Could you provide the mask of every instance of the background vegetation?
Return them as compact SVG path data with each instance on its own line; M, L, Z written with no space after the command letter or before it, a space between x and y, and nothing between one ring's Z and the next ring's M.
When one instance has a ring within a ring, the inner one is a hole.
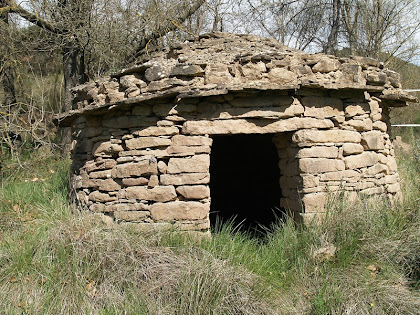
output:
M105 74L129 64L148 50L182 40L186 37L213 30L252 33L276 38L285 44L312 52L321 51L343 55L356 54L378 58L390 68L401 72L404 88L420 88L418 0L381 0L359 1L333 0L270 1L250 0L166 1L38 0L23 2L0 0L0 313L21 314L37 313L48 314L73 313L109 314L344 314L418 314L420 307L420 132L415 129L394 128L392 132L411 144L411 153L397 152L404 199L392 206L385 200L360 200L349 204L339 193L329 197L328 220L319 225L304 228L287 219L274 224L262 239L256 239L227 222L216 228L211 239L199 240L175 233L139 232L128 226L116 225L112 227L99 216L80 213L70 205L67 194L69 160L61 157L63 138L51 122L53 114L66 109L68 102L67 87ZM392 110L392 123L420 123L419 103L406 108ZM72 55L78 66L75 72L67 66Z

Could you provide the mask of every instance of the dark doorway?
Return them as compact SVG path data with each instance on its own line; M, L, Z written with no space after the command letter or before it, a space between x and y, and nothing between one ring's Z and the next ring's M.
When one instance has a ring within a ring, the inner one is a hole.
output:
M278 155L276 147L272 142L272 134L264 135L246 135L214 136L211 154L210 175L211 207L210 218L212 226L220 219L224 222L232 219L235 226L241 223L241 228L259 234L264 230L261 226L268 227L282 214L279 208L281 193L279 181L280 173L278 166Z

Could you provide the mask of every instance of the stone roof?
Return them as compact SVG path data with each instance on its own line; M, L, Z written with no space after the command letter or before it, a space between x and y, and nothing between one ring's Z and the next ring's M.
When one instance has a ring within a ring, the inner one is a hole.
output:
M204 34L195 39L151 54L145 57L145 62L89 83L71 89L73 96L72 110L57 116L60 125L67 126L78 116L90 113L98 114L116 107L164 98L173 98L177 100L193 97L201 97L226 94L231 92L256 91L297 90L302 88L360 90L364 90L374 94L388 106L405 106L407 101L415 101L415 98L402 91L399 74L384 68L383 64L371 58L354 56L348 57L338 57L321 53L311 54L287 47L274 40L255 36L224 33Z

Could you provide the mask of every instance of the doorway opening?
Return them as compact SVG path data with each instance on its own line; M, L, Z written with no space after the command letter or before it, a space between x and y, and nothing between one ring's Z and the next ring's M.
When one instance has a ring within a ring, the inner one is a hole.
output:
M230 221L235 227L239 225L241 230L245 230L257 235L264 234L264 228L268 228L277 218L282 217L283 213L280 209L280 199L282 195L279 182L280 176L278 152L272 141L273 134L256 135L245 135L214 136L210 160L210 182L211 202L210 219L213 229L218 221Z

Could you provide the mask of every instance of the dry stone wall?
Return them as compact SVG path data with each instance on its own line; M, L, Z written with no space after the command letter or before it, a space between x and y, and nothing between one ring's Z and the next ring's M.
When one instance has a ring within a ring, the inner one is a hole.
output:
M351 98L326 91L324 96L320 96L318 91L306 90L295 96L282 93L255 92L231 94L223 96L188 99L188 102L176 103L172 98L157 102L133 105L123 111L118 109L102 115L83 116L76 119L74 126L73 184L80 202L92 211L105 213L118 220L147 224L151 223L178 227L185 230L207 230L209 226L210 194L209 186L210 178L209 169L212 140L211 135L232 134L273 134L273 141L278 149L280 180L282 195L279 205L310 218L317 212L323 212L328 192L343 189L351 199L359 192L366 195L386 194L393 199L400 189L394 154L387 130L387 116L379 105L379 100L365 92L353 93Z
M209 230L210 192L210 158L213 135L246 134L271 134L278 151L281 194L279 205L304 219L311 219L315 214L324 212L327 192L341 190L351 199L358 194L387 196L393 200L400 192L397 168L389 133L389 107L403 106L412 99L401 90L398 75L372 59L359 57L341 58L319 54L312 55L290 49L274 41L254 37L219 33L204 36L195 41L156 54L140 65L74 89L73 110L58 117L62 126L71 126L73 131L72 168L71 186L78 203L91 211L103 213L117 221L134 222L141 226L157 226L204 231Z

